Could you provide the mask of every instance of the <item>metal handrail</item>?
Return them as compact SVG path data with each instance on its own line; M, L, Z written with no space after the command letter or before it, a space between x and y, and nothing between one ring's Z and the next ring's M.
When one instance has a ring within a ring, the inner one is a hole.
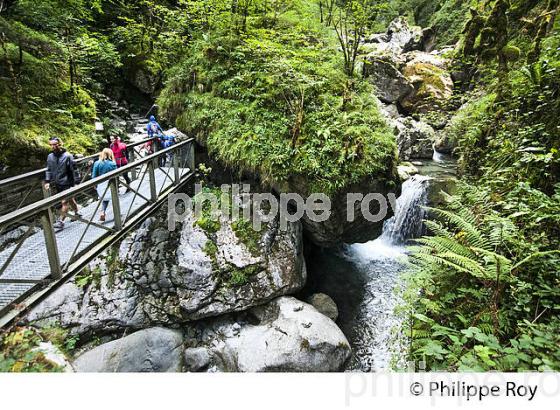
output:
M193 142L195 138L190 138L168 148L164 149L121 167L115 170L59 193L4 215L0 216L0 227L6 224L12 224L28 218L33 215L50 208L64 199L69 197L73 197L77 194L115 177L126 173L132 169L149 162L161 156L174 151L185 145Z
M40 179L45 179L42 178L47 170L47 167L33 171L27 172L27 173L4 179L0 180L0 188L6 187L23 181L29 179L35 178ZM145 144L150 141L154 141L157 137L149 138L129 144L127 144L127 150ZM75 159L76 164L80 164L89 160L95 159L99 156L99 152L88 156Z
M117 241L159 208L172 193L180 189L194 177L195 153L195 138L189 138L172 146L149 155L127 165L54 195L50 196L0 217L0 230L20 225L29 225L30 229L2 250L2 263L0 267L0 282L3 286L28 285L28 287L12 289L6 294L10 301L7 305L0 306L0 327L10 322L20 315L23 310L29 308L78 272L109 245ZM91 202L83 209L84 213L67 215L71 220L80 222L80 225L70 225L70 236L64 236L61 243L53 225L56 207L63 199L77 196L102 183L108 183L102 195L99 191L97 202ZM135 168L140 168L142 176L140 180L133 178L137 184L133 187L123 184L135 193L134 197L121 196L118 189L121 185L120 177ZM102 202L107 199L107 193L112 207L112 221L101 223L94 222ZM28 259L15 260L20 251L26 252ZM43 242L45 249L36 254L37 249ZM31 245L24 249L23 242L31 240ZM145 199L134 206L137 196ZM128 210L120 208L122 204L128 204ZM158 161L161 157L166 157L165 163ZM94 227L103 230L91 233ZM167 162L167 157L171 157L171 164ZM149 194L144 194L148 187L149 183ZM35 231L36 225L43 228ZM142 183L147 175L147 182ZM171 182L166 185L167 178ZM160 184L159 191L155 188Z

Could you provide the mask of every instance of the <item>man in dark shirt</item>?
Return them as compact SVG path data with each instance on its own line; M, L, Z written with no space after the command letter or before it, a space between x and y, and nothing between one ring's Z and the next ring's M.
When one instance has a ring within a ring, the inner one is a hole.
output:
M55 188L55 193L59 193L72 187L77 183L79 183L75 166L73 156L66 151L62 146L62 141L58 138L51 138L49 141L52 150L47 159L47 168L45 182L45 189ZM64 228L64 223L69 207L73 210L76 215L81 216L78 212L78 204L74 198L67 198L62 201L62 206L59 218L54 225L54 229L61 230Z

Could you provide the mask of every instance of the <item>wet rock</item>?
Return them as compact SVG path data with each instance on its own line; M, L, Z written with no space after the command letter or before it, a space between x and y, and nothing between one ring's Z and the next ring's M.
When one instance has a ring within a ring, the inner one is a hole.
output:
M182 365L182 350L183 338L181 332L163 328L151 328L136 332L130 335L101 345L79 356L73 363L76 372L180 372Z
M445 205L446 194L452 195L456 193L457 187L457 182L456 178L450 177L442 177L440 178L433 178L429 180L427 192L427 205L435 208L439 208Z
M436 136L435 131L427 124L421 121L417 121L409 117L399 119L394 122L399 153L399 158L403 161L408 161L412 159L431 159L433 156L433 146Z
M392 207L388 206L382 220L374 221L366 219L361 209L361 201L348 201L348 193L360 193L364 195L371 193L377 193L382 195L389 201L393 194L398 196L400 188L400 181L396 173L396 162L394 166L387 165L387 172L383 175L368 175L361 180L344 188L330 195L331 209L329 218L322 222L317 222L310 219L305 213L301 220L306 236L317 245L326 248L336 246L342 242L348 243L365 242L380 235L383 227L383 221L394 215ZM309 181L303 176L292 176L287 182L274 185L276 192L297 193L306 199L310 194ZM369 212L373 215L383 215L379 201L369 201ZM354 220L349 220L348 215L353 213ZM353 211L348 206L353 206Z
M444 131L443 133L439 133L435 141L434 146L435 150L441 153L446 154L453 154L453 152L456 147L456 141L455 141L448 137Z
M312 306L291 297L280 297L265 305L253 308L247 312L247 320L242 323L240 329L234 334L232 327L237 321L226 316L205 324L200 336L202 344L211 351L212 361L208 371L247 372L295 371L308 372L340 371L349 358L351 350L347 339L333 321L320 313Z
M376 88L378 98L385 103L391 104L401 100L409 94L414 91L414 88L408 80L399 70L397 66L397 62L393 59L391 55L379 55L376 53L372 53L364 57L363 77L368 79Z
M310 296L307 300L307 302L318 310L322 314L334 321L336 321L338 317L338 309L336 304L331 297L323 293L317 293Z
M197 348L189 348L185 350L184 355L184 367L186 371L191 372L199 372L205 370L210 365L211 359L211 355L208 349L203 347Z
M412 176L418 173L419 172L417 168L411 163L407 162L403 162L405 163L401 163L398 167L398 170L399 176L403 182L407 180Z

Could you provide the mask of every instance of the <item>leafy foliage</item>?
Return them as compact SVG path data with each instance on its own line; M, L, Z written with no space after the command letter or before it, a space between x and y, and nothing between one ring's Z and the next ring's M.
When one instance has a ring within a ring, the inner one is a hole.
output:
M38 331L32 328L19 327L3 333L0 340L0 372L57 372L61 371L60 367L46 359L45 355L41 352L33 349L38 346L42 338Z
M508 371L517 370L559 370L560 358L557 347L560 322L558 318L560 294L556 269L560 260L558 235L551 242L533 242L525 235L536 228L536 220L542 224L537 229L545 232L558 230L557 221L550 220L560 211L560 191L542 208L530 213L512 212L512 205L493 201L489 190L465 185L460 192L461 197L449 197L448 210L432 210L438 220L426 222L433 236L417 240L417 245L411 248L411 266L408 278L410 287L406 293L412 329L412 359L425 360L430 370ZM526 197L512 196L512 198L529 198L533 201L542 194L535 190L528 190L526 185L520 184L519 190L525 190Z
M172 71L170 78L158 101L166 117L197 137L222 162L237 168L259 174L265 182L282 182L302 176L311 183L313 191L333 192L370 174L390 175L395 153L394 138L379 113L369 84L359 81L352 89L348 88L340 56L336 51L336 41L332 33L320 25L314 14L293 6L278 14L273 27L263 24L263 17L253 16L242 36L223 31L210 34L194 43L187 58Z

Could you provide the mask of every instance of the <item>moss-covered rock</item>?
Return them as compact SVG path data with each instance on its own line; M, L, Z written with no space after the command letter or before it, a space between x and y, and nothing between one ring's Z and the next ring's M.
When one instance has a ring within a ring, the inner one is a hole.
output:
M412 84L408 80L400 71L398 67L398 63L392 55L383 55L373 52L364 57L363 76L375 86L376 90L376 94L381 101L388 104L395 103L414 91Z
M133 278L135 285L143 295L141 299L151 323L174 323L221 315L225 313L244 310L282 295L293 294L305 284L306 272L303 257L302 232L300 223L289 223L286 230L281 230L277 222L264 223L260 231L254 230L249 221L240 220L232 222L230 217L219 212L215 217L218 228L209 230L199 224L196 216L189 212L178 231L170 233L163 227L167 220L154 220L147 230L139 230L132 242L125 258L126 269ZM212 217L208 211L198 217Z
M193 44L187 58L171 70L169 80L158 101L164 115L199 141L222 166L229 166L242 172L251 174L265 186L274 187L280 192L298 193L305 198L312 193L326 193L337 207L332 217L321 226L305 224L307 232L316 243L327 247L343 240L370 240L383 225L380 221L373 229L362 220L352 224L361 231L359 236L351 233L354 228L346 223L346 193L398 192L399 182L396 172L396 148L395 139L379 110L373 87L369 82L346 76L332 33L309 16L295 19L302 11L297 9L288 21L288 14L279 17L280 21L274 28L257 27L243 37L227 35L206 38Z
M407 63L403 71L404 76L414 85L414 91L401 101L402 107L408 111L420 113L442 108L448 99L452 96L453 90L453 83L450 73L445 69L430 62L415 59Z

